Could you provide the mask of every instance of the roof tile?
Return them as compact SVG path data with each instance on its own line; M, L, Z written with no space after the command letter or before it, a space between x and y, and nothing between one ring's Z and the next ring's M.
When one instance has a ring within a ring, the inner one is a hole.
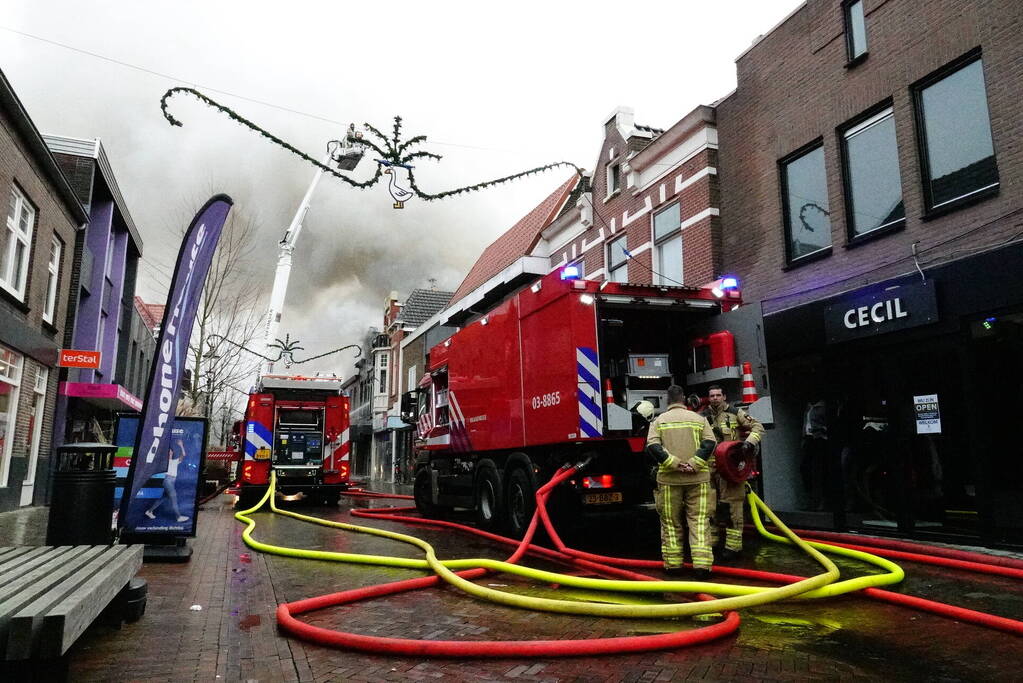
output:
M523 256L527 255L536 243L541 231L553 221L568 196L579 181L579 176L574 174L568 180L486 248L477 260L451 298L452 303L457 301L484 283Z

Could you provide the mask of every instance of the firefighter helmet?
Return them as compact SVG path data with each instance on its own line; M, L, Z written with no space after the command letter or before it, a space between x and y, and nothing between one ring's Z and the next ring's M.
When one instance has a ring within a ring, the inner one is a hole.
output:
M654 406L652 402L645 400L641 400L635 404L632 409L633 411L649 421L653 418Z

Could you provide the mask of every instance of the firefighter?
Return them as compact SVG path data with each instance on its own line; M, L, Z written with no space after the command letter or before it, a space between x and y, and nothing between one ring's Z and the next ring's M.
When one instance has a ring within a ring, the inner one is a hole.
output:
M673 385L667 389L668 408L650 423L646 450L658 463L656 478L655 502L660 517L662 554L665 571L670 575L682 574L683 555L681 515L685 513L693 565L697 579L704 580L709 576L713 558L709 536L713 497L710 475L713 466L712 457L716 442L709 423L704 417L686 408L684 392L681 386Z
M731 405L727 402L724 390L719 385L712 385L708 391L708 405L702 414L709 421L717 441L742 441L745 454L751 458L756 453L764 431L763 425L742 409ZM724 548L721 552L721 560L735 560L741 554L744 519L745 482L735 483L727 480L715 471L713 479L717 503L716 517L711 526L712 545L718 545L718 520L723 517L727 520L726 524Z

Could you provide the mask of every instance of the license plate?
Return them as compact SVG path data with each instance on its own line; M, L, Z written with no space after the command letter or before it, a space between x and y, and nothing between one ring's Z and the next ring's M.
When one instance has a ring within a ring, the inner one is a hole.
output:
M584 495L584 504L606 504L622 502L623 498L621 492L612 492L608 493L589 493Z

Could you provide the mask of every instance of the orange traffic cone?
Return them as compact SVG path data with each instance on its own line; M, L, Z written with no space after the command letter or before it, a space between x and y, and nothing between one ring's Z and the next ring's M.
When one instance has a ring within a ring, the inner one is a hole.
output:
M606 404L611 404L615 403L614 396L612 388L612 383L610 378L606 378L604 384L605 396L605 400Z
M751 404L759 399L758 397L752 372L751 363L747 362L742 362L742 403Z

